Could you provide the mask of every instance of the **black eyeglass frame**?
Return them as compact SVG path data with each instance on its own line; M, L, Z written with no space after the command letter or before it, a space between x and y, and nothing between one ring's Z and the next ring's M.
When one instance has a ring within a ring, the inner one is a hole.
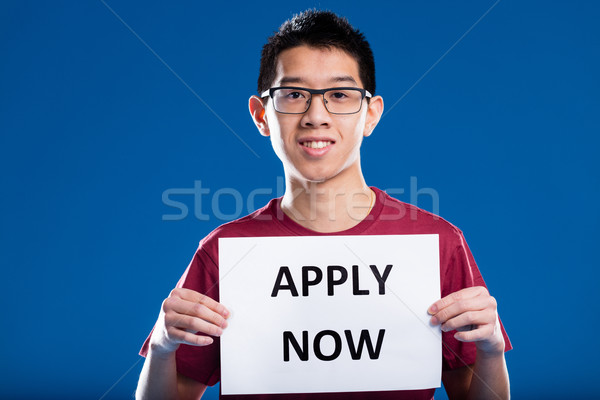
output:
M291 89L302 90L310 93L312 95L308 101L308 105L305 111L300 113L296 113L284 112L278 111L275 107L275 111L282 114L293 114L297 115L306 113L310 107L312 103L312 97L314 94L318 94L322 95L324 104L326 109L330 114L341 115L349 115L359 113L362 109L362 102L365 98L369 99L373 97L372 94L365 89L354 87L337 87L322 89L311 89L302 87L288 86L284 86L280 87L274 87L269 89L265 91L261 94L261 98L269 97L273 98L273 94L276 90L281 89ZM352 90L360 92L362 96L360 106L358 110L354 112L346 113L338 113L329 111L327 107L327 101L324 96L325 93L329 91L334 91L335 90Z

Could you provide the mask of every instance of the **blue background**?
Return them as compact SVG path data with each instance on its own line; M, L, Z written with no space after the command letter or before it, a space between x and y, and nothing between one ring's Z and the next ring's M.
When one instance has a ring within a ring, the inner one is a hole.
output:
M597 393L598 358L597 274L599 169L599 7L597 2L500 1L420 82L421 77L495 2L393 2L300 1L292 6L279 1L247 2L138 2L109 0L107 4L172 68L172 72L100 1L43 2L3 1L0 13L0 177L2 303L0 394L1 398L122 399L132 397L142 363L137 351L154 323L161 303L186 267L200 239L225 220L240 213L232 193L239 193L245 214L250 191L263 187L256 206L277 195L282 169L267 140L258 134L247 112L247 98L254 93L261 45L283 20L308 7L331 8L366 33L376 55L378 91L389 111L363 147L363 169L369 184L396 191L398 198L438 212L463 230L493 295L516 350L507 354L514 398L579 398ZM196 180L211 191L196 205L193 196L177 189L192 189ZM164 191L187 208L187 214L163 202ZM417 191L409 186L417 178ZM206 221L193 215L210 215ZM437 193L438 203L427 193Z

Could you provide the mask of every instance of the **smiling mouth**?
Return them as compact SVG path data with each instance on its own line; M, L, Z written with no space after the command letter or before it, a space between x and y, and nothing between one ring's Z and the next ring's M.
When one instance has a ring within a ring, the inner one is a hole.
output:
M304 142L301 142L301 145L308 148L317 149L321 149L326 147L332 144L334 142L330 141L308 141Z

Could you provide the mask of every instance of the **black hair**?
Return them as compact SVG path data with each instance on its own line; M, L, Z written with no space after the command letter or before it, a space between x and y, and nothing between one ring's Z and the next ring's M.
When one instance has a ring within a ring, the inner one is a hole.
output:
M369 44L362 33L350 25L346 18L338 17L334 12L311 9L295 15L290 19L284 22L279 29L269 38L267 43L263 46L258 81L258 92L261 93L270 88L275 78L277 59L280 53L287 49L304 45L319 48L334 48L342 50L349 54L358 62L359 76L364 86L371 94L375 95L375 66L373 54Z

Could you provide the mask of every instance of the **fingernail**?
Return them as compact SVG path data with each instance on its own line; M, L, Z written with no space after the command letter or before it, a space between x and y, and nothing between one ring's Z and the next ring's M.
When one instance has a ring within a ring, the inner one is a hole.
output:
M432 315L436 313L438 311L436 306L434 305L433 305L428 309L428 313Z
M439 324L439 321L435 316L433 317L432 317L430 321L432 323L430 324L437 325Z

